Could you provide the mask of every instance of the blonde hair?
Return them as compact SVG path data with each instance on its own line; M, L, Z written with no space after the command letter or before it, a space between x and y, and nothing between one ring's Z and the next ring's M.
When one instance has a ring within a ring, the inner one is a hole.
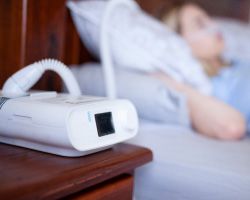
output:
M179 15L180 11L180 8L173 8L173 10L172 10L168 13L164 14L161 20L163 23L173 30L178 33L180 33L180 24L179 19L180 19Z
M173 30L178 33L181 33L180 18L180 12L182 8L182 7L186 5L186 2L179 0L176 1L169 1L164 4L160 9L157 16L160 21L161 21L167 26Z

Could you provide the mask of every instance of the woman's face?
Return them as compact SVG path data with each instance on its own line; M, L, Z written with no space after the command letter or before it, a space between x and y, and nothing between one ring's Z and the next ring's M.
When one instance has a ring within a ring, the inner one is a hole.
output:
M208 60L216 58L220 56L224 48L224 43L223 38L221 34L217 29L216 25L213 21L207 14L206 12L199 7L193 4L187 4L181 9L180 14L180 21L181 33L184 38L190 46L194 55L198 58Z

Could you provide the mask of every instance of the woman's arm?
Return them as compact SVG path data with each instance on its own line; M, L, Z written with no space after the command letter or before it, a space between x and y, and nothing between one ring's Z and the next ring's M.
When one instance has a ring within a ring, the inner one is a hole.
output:
M186 95L191 119L193 128L200 133L207 136L227 140L232 140L239 139L243 137L246 131L246 123L244 118L242 114L236 110L222 102L218 100L213 97L207 96L200 93L191 87L178 82L163 74L157 73L152 76L164 82L167 86L171 87L182 93Z

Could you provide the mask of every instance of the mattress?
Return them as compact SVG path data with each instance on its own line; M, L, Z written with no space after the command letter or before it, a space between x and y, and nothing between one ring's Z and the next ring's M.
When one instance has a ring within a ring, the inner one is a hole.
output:
M220 141L204 137L197 134L189 129L176 126L172 126L152 123L143 121L141 125L139 133L135 138L129 141L129 143L149 147L153 152L154 158L152 162L136 170L135 177L135 200L142 200L152 199L156 200L160 199L183 200L181 199L194 200L196 199L201 200L233 200L237 199L242 200L250 200L250 138L248 137L240 141Z

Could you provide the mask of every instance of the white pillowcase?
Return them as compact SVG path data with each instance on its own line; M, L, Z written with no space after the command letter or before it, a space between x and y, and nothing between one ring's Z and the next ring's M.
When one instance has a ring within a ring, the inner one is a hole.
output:
M186 43L180 37L154 18L148 15L139 8L135 10L133 10L123 7L118 7L114 12L110 24L110 37L113 60L116 66L127 68L131 68L145 72L161 71L169 75L176 80L189 84L203 93L207 94L211 94L211 84L209 79L205 74L200 64L193 58L190 50ZM67 4L71 11L73 19L82 40L90 52L98 58L100 58L99 48L100 42L100 33L102 18L107 1L93 0L76 1L69 1Z

